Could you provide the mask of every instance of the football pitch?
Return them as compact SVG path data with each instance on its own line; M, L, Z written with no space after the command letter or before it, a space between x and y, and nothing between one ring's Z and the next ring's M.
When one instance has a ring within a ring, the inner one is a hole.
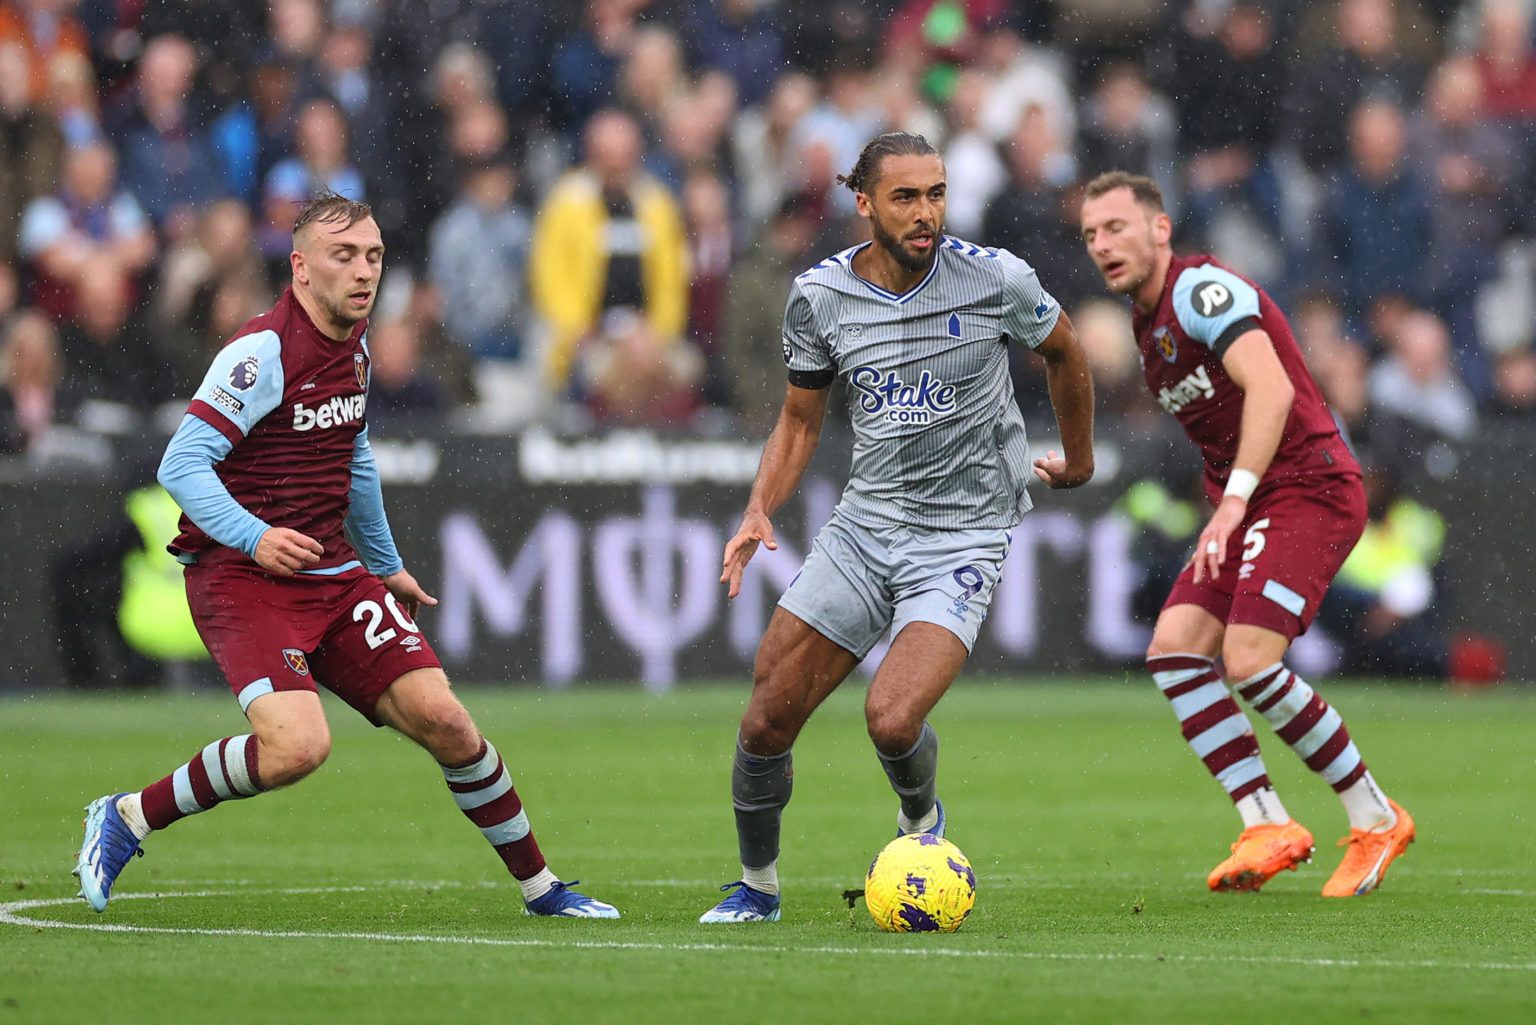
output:
M1259 722L1256 729L1282 798L1319 841L1314 861L1254 894L1209 894L1203 880L1239 830L1229 802L1183 743L1170 710L1148 680L963 679L931 717L941 737L940 787L954 839L977 871L977 908L958 934L886 935L843 899L893 832L896 804L864 732L857 678L815 716L796 748L796 794L785 816L782 923L701 927L695 920L738 873L729 796L730 748L746 685L687 686L660 698L629 687L460 687L484 732L503 750L553 870L623 909L620 922L529 919L499 861L453 804L428 757L327 699L336 742L328 764L298 787L218 808L149 838L102 916L74 898L73 862L83 804L103 792L142 787L244 723L228 695L8 698L0 713L0 1023L510 1021L535 1023L896 1022L1507 1022L1536 1020L1536 877L1532 871L1536 691L1510 688L1469 695L1399 683L1324 683L1380 782L1416 816L1419 838L1372 896L1340 901L1319 897L1348 827L1336 798Z

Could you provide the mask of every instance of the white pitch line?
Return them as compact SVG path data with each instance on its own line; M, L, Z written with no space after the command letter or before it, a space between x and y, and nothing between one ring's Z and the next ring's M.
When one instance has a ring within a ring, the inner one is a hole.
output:
M152 927L105 922L70 922L30 917L19 913L42 908L74 905L78 897L0 902L0 924L117 933L282 939L351 940L384 943L409 943L501 947L630 951L764 953L863 956L900 956L1082 962L1169 962L1191 964L1238 964L1313 967L1465 971L1536 972L1536 962L1446 962L1442 961L1256 956L974 950L946 947L872 948L823 945L798 946L718 943L673 943L630 941L522 939L449 935L283 930ZM114 900L222 897L235 895L234 891L207 891L121 894ZM353 886L272 890L241 890L239 896L269 893L289 895L358 892L375 888Z

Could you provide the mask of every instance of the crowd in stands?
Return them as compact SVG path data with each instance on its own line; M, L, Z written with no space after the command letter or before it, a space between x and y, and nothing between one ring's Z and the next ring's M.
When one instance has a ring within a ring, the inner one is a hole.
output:
M947 160L950 233L1021 254L1072 314L1095 359L1103 416L1148 416L1122 305L1107 298L1076 231L1080 184L1111 167L1151 174L1165 189L1181 250L1209 251L1266 286L1288 310L1320 384L1352 438L1389 441L1400 433L1464 443L1492 420L1536 415L1536 206L1530 186L1536 143L1536 64L1531 0L585 0L562 5L532 0L0 0L0 450L25 451L54 424L118 431L174 423L214 350L273 300L288 278L289 233L302 198L326 187L372 203L389 248L370 335L375 375L368 418L379 433L433 426L497 432L544 420L572 430L631 424L761 438L784 394L778 330L788 280L820 258L864 238L849 193L834 182L875 132L898 128L926 134ZM1020 375L1026 408L1045 402L1039 375Z

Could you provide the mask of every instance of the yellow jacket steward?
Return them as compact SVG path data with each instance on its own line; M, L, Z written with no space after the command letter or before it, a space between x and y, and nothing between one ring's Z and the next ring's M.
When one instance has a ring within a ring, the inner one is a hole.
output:
M552 383L561 387L567 381L579 341L598 326L607 277L608 257L605 241L607 214L600 183L594 174L580 169L561 178L552 189L535 222L529 263L531 294L534 305L551 332L545 367ZM634 213L644 239L640 259L646 321L664 343L680 337L686 325L688 306L688 258L680 209L671 192L656 179L640 174L629 189Z
M131 491L125 501L125 511L138 529L144 543L123 558L123 596L117 615L122 636L135 650L151 658L166 660L206 659L208 655L191 619L181 564L166 551L166 543L177 534L181 510L162 487L155 485Z

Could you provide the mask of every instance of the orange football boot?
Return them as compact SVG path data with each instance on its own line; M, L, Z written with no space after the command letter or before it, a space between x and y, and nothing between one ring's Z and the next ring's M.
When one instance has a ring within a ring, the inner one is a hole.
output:
M1347 897L1367 894L1379 885L1388 867L1415 840L1415 825L1408 813L1394 801L1388 799L1388 804L1397 813L1397 822L1392 828L1380 831L1365 831L1352 829L1349 836L1339 841L1339 845L1348 848L1341 864L1321 891L1324 897Z
M1265 824L1248 827L1231 847L1232 855L1213 869L1208 878L1208 886L1213 891L1232 891L1257 890L1272 877L1286 869L1294 870L1299 862L1309 861L1314 848L1313 838L1309 831L1293 819L1283 824Z

